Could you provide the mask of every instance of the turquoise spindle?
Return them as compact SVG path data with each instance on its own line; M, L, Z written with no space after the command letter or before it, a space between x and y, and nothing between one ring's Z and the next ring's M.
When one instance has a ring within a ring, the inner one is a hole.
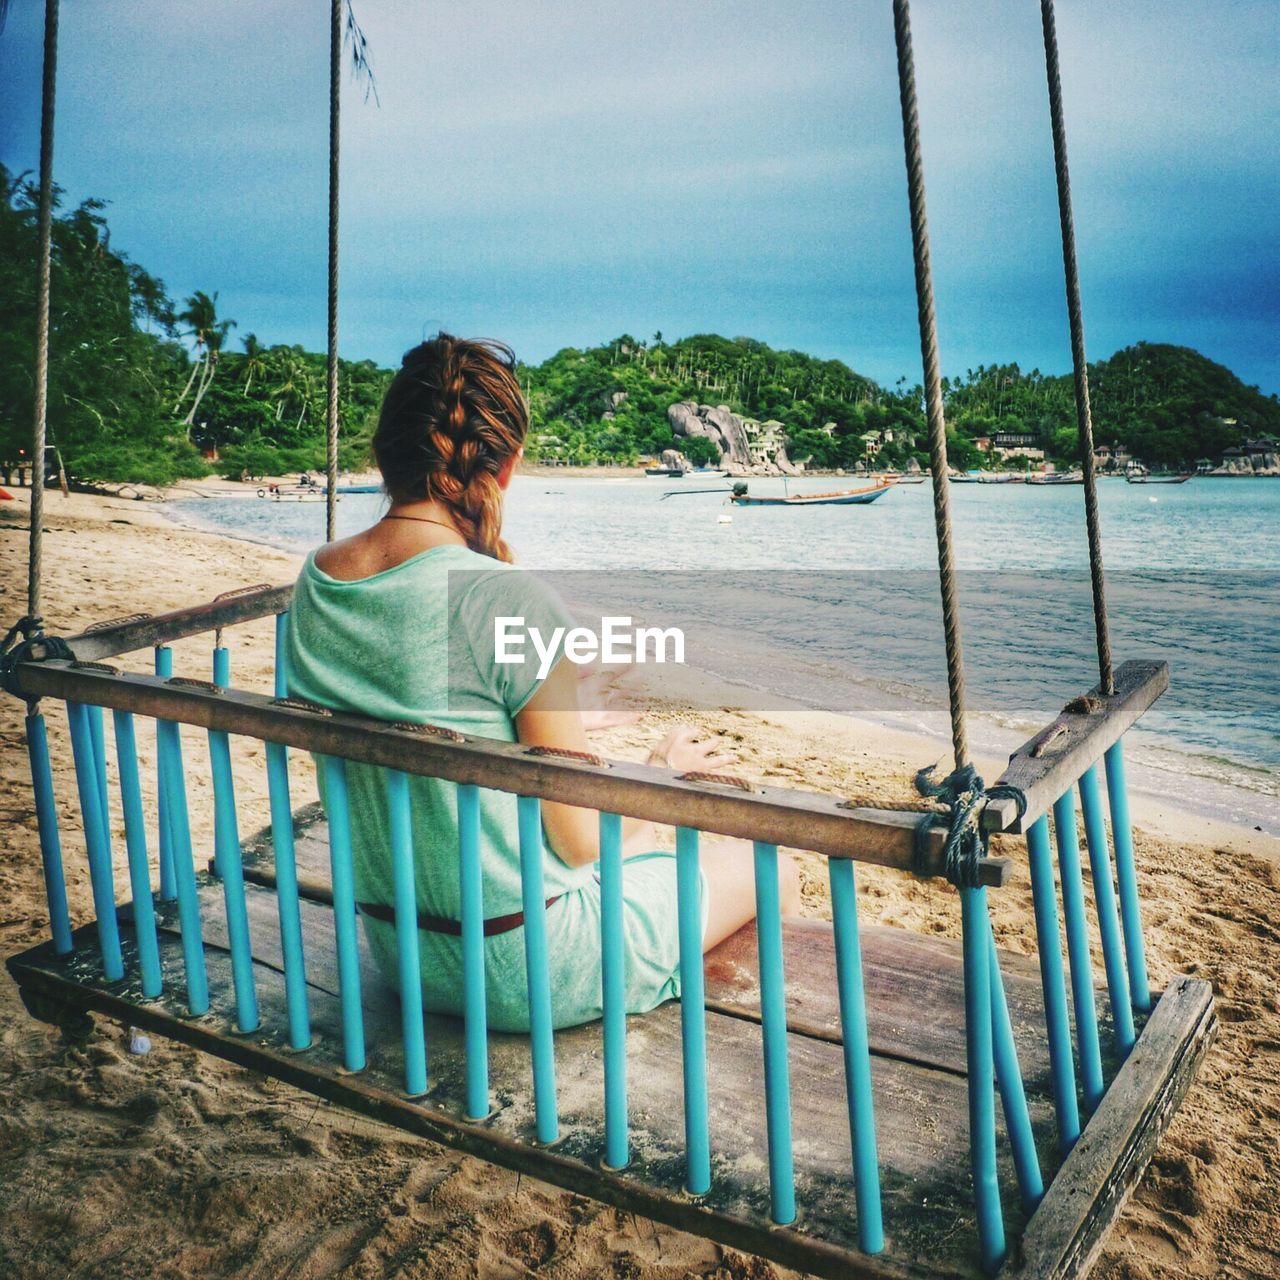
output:
M1050 1062L1060 1149L1064 1155L1074 1146L1080 1135L1079 1113L1054 878L1052 870L1048 821L1042 815L1027 831L1027 841Z
M351 1072L362 1071L366 1064L353 866L346 767L344 759L320 757L325 785L325 809L328 822L334 922L343 1031L344 1067Z
M1086 917L1073 800L1069 791L1054 803L1053 812L1062 888L1063 904L1082 1087L1086 1112L1091 1114L1100 1103L1104 1090Z
M99 799L102 811L104 832L106 833L108 854L110 854L110 837L111 825L107 773L104 727L104 712L101 706L86 704L86 708L94 757Z
M394 907L405 1070L405 1087L407 1095L416 1096L426 1093L428 1083L420 964L416 884L408 778L401 772L389 769L387 776L390 840L393 868Z
M601 922L605 1114L605 1164L613 1170L624 1168L629 1162L626 1042L625 953L622 840L622 821L619 815L602 812L599 820L600 844Z
M293 823L285 747L277 743L267 743L269 805L277 884L276 893L284 968L290 1044L293 1049L306 1049L311 1040L296 865Z
M1134 1024L1122 948L1122 942L1096 767L1092 764L1078 780L1103 955L1113 1019L1115 1053L1120 1058L1127 1057L1135 1042Z
M1010 1016L1000 971L994 933L989 930L990 944L989 984L991 996L993 1047L996 1078L1000 1092L1006 1128L1009 1135L1022 1202L1027 1213L1031 1213L1043 1197L1044 1185L1026 1100L1024 1083L1017 1056Z
M846 859L829 859L836 969L857 1208L859 1249L875 1255L884 1249L883 1221L866 1008L853 862Z
M69 955L73 949L60 837L49 754L46 723L43 715L38 713L26 716L25 726L28 754L32 777L43 872L53 948L57 955Z
M286 666L286 649L290 614L286 611L276 615L275 643L274 694L278 697L288 697L288 684Z
M216 876L222 876L222 846L233 841L238 849L240 844L234 794L234 782L230 771L229 739L226 733L210 729L208 735L210 756L215 785L214 842L213 870ZM212 654L212 682L223 690L230 686L229 651L221 645L215 645ZM225 790L224 803L219 803L218 775L223 759L226 764L225 776L230 784Z
M968 1091L971 1158L981 1258L984 1272L994 1275L1005 1255L1005 1233L997 1174L994 1094L995 1090L990 973L990 930L985 887L960 888L962 916Z
M771 1198L771 1215L774 1222L784 1226L794 1221L796 1214L792 1142L784 963L778 872L778 846L757 841L754 845L754 867L757 916L758 955L761 989L762 1040L764 1055L766 1110Z
M159 747L159 722L157 722L157 793L160 899L166 902L176 899L176 884L173 859L172 840L168 815L167 756ZM157 677L167 679L173 675L173 654L169 646L156 646L154 652L154 669Z
M1138 892L1122 739L1105 752L1104 761L1116 864L1116 875L1132 1006L1136 1011L1149 1012L1152 1003L1145 958L1141 912Z
M163 764L161 772L164 780L186 979L188 1011L196 1017L208 1011L209 1000L198 893L196 882L184 779L181 767L178 723L162 720L158 724L158 746Z
M480 839L479 788L473 785L461 784L456 788L459 835L464 1021L464 1040L466 1071L466 1118L475 1120L484 1119L489 1113L484 918Z
M242 1033L257 1029L259 1018L245 892L242 858L235 807L234 785L227 734L210 730L208 735L215 811L215 859L222 882L237 1011L237 1026Z
M544 854L540 804L536 797L520 796L517 800L524 937L537 1140L543 1143L554 1143L559 1137L556 1090L553 1029L548 955L543 858Z
M98 771L87 709L83 704L68 702L67 707L76 776L82 814L104 976L109 981L120 980L124 974L117 919L110 851L105 830Z
M158 997L162 990L162 977L144 821L133 715L127 711L117 710L112 713L116 746L129 873L133 903L134 926L139 955L142 995L149 1000Z
M704 976L702 946L702 911L699 857L699 832L681 826L677 831L677 895L684 1101L687 1172L686 1190L694 1196L709 1192L711 1182L708 1113Z

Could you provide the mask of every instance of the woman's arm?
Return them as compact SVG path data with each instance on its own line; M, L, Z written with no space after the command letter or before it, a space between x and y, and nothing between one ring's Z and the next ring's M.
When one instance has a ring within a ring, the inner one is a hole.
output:
M522 744L591 753L578 701L578 675L573 663L561 659L515 719L517 737ZM599 816L597 811L548 801L542 803L542 821L550 848L569 867L589 865L599 860ZM625 817L623 823L623 854L638 851L640 845L653 847L653 824Z
M577 676L573 664L562 659L514 720L520 743L590 753L590 748L578 703ZM544 829L551 848L566 865L574 867L593 864L599 857L599 819L597 811L546 801L541 807ZM719 751L713 740L697 740L693 729L683 725L674 730L650 753L647 763L682 770L712 770L736 762L735 756ZM654 828L651 822L623 818L623 856L654 848Z

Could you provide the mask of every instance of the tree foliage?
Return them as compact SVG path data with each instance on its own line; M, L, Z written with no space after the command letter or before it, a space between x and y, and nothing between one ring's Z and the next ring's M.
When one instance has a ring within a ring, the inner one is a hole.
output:
M58 205L53 226L49 435L72 473L86 479L164 482L216 466L225 474L280 474L324 465L325 356L294 345L269 344L219 311L217 292L195 291L177 307L160 280L112 248L101 201L88 200L68 211ZM676 400L725 405L745 418L781 422L790 454L817 467L902 466L911 458L928 463L921 387L884 387L839 361L773 349L756 339L703 334L668 342L658 332L648 341L626 334L590 349L565 348L539 365L518 369L531 408L530 459L628 464L679 446L696 461L710 460L708 446L674 438L666 412ZM1097 443L1122 444L1151 466L1183 466L1257 435L1280 434L1280 404L1191 349L1142 342L1090 367ZM963 468L990 462L973 441L1003 431L1029 434L1059 463L1078 457L1072 379L1008 365L983 366L944 382L951 460ZM0 460L15 460L29 437L32 415L37 201L30 183L0 167ZM371 361L340 363L340 466L364 466L377 411L392 374Z
M296 346L265 346L252 332L245 335L242 352L229 349L234 320L218 313L217 292L195 291L178 310L160 280L112 248L102 202L89 199L67 213L58 201L52 231L48 439L60 449L69 472L82 479L166 483L180 477L205 474L213 464L229 474L274 474L323 466L325 357ZM0 169L0 460L17 461L28 448L33 410L37 239L36 194L29 182ZM374 419L391 374L371 362L340 362L340 461L348 468L365 464Z

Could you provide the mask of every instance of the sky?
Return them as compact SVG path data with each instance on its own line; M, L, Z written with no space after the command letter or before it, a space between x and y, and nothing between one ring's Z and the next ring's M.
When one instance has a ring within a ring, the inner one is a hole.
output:
M506 339L526 361L619 336L745 335L844 362L886 384L921 380L890 0L649 0L645 2L476 0L447 6L423 0L356 0L376 78L378 103L343 76L341 354L388 364L435 329ZM163 279L176 299L203 288L244 334L321 350L325 342L328 5L311 0L210 4L193 0L62 0L55 175L70 199L105 198L114 246ZM1063 0L1058 20L1088 351L1095 360L1140 339L1194 346L1268 392L1280 390L1276 62L1280 9L1273 1ZM943 370L951 374L998 360L1057 373L1070 367L1039 11L1035 0L916 0L912 12ZM41 2L14 0L0 40L0 161L16 172L38 167Z

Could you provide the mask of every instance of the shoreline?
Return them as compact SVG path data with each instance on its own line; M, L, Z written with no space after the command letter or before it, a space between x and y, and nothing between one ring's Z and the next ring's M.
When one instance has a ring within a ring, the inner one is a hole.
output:
M122 1030L102 1019L84 1045L69 1045L23 1010L12 982L1 978L0 1257L39 1259L34 1276L83 1274L106 1256L185 1274L235 1274L249 1255L269 1271L323 1277L384 1273L412 1239L432 1240L431 1276L500 1268L520 1239L551 1236L595 1275L619 1246L631 1251L635 1280L749 1274L735 1255L668 1228L646 1228L642 1236L611 1211L402 1134L168 1041L158 1040L147 1057L132 1057ZM1107 1242L1094 1274L1102 1280L1157 1280L1176 1268L1188 1274L1272 1274L1280 1211L1267 1191L1280 1103L1280 974L1274 922L1280 918L1280 841L1134 803L1135 842L1149 969L1156 989L1185 972L1212 980L1223 1024L1219 1040ZM111 616L189 606L235 586L292 578L299 557L238 539L181 527L157 504L84 495L52 496L46 510L47 615L50 632L70 634ZM612 729L592 740L606 757L642 759L650 743L682 718L729 739L743 759L735 770L751 780L891 803L910 799L913 771L939 754L927 737L810 710L762 714L710 709L693 715L678 696L654 699L643 724ZM18 699L0 699L0 801L9 817L0 863L6 910L0 921L0 958L48 936L41 867ZM865 922L956 938L960 915L948 886L873 866L859 866L859 914ZM73 924L94 917L65 718L51 705L48 720ZM990 897L995 935L1004 951L1026 955L1035 951L1032 902L1023 844L997 837L996 849L1014 857L1013 877ZM242 836L266 824L269 811L262 744L233 738L232 755ZM234 684L267 691L273 647L270 619L227 630ZM16 615L24 592L25 509L7 502L0 507L0 597ZM213 844L205 734L186 732L193 846L203 855ZM806 916L830 917L826 870L821 858L799 854ZM208 636L175 644L176 670L204 676L209 660ZM154 733L138 732L148 825L154 830ZM128 883L120 813L112 804L112 846L118 887ZM305 753L296 753L294 806L315 798Z
M1280 802L1268 792L1233 782L1211 772L1209 761L1179 746L1162 747L1152 735L1129 752L1129 778L1135 813L1143 815L1153 829L1172 839L1193 832L1196 839L1231 841L1235 847L1262 847L1280 838ZM903 698L867 676L862 682L867 699L866 711L830 712L771 689L768 697L795 717L828 715L844 741L871 741L875 750L882 736L914 746L919 765L946 756L950 742L943 695ZM1009 754L1041 726L1011 722L1003 712L970 707L971 733L984 778L998 777ZM717 706L752 697L756 691L750 682L725 678L713 672L698 670L685 683L685 694L675 697L672 669L667 667L660 690L655 683L646 694L651 702L673 701L691 706ZM217 523L200 521L196 504L181 512L171 501L153 508L176 526L210 536L297 555L296 547L253 533L231 533ZM187 504L190 493L176 500Z

